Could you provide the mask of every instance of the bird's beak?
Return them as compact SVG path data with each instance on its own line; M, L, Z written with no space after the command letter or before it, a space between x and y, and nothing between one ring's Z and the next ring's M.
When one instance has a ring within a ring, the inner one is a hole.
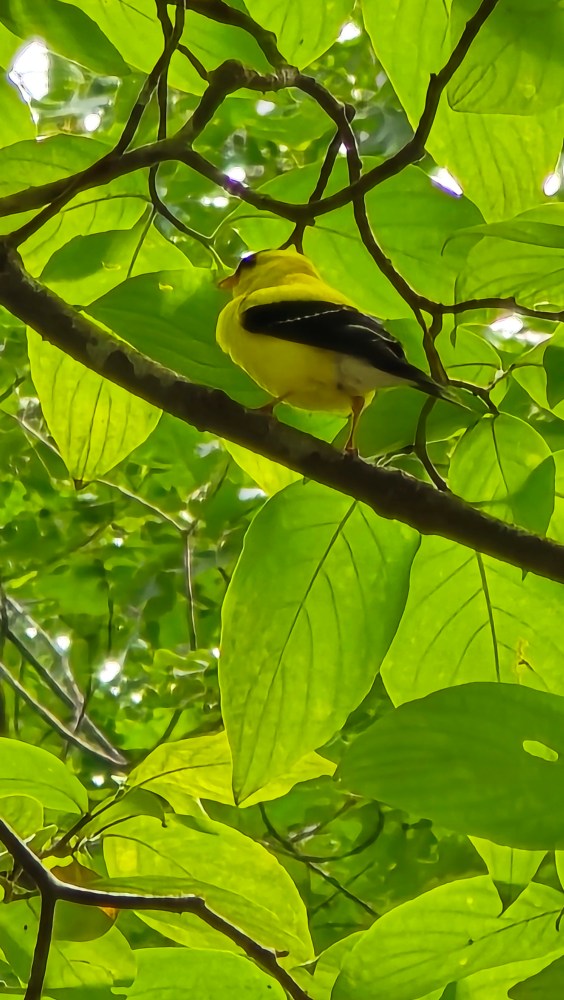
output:
M230 275L218 282L217 287L223 290L228 290L234 287L237 281L237 276L235 271L234 273Z

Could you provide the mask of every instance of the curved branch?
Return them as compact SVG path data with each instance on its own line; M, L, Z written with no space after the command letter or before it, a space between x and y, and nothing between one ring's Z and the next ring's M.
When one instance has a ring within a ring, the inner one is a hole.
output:
M424 534L437 534L538 575L564 583L564 546L509 525L480 512L461 500L397 471L372 466L350 455L340 453L326 443L286 425L263 413L246 410L221 391L197 385L158 364L112 336L69 306L26 272L17 253L0 241L0 303L49 342L100 375L200 430L215 433L299 472L304 476L348 495L366 504L382 517L402 521Z
M60 900L82 905L131 910L145 910L195 914L207 924L231 940L278 982L294 1000L309 1000L309 996L278 963L276 952L261 945L212 910L208 908L203 898L194 895L162 896L147 896L126 892L110 892L82 887L61 881L48 870L4 820L0 819L0 840L16 862L36 885L41 895L42 906L39 930L30 979L24 1000L40 1000L52 931L52 918L56 902Z

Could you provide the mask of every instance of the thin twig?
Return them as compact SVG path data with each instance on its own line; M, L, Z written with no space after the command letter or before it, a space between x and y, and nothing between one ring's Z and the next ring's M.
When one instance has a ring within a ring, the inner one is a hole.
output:
M429 457L427 450L426 431L427 420L437 400L433 397L427 397L420 413L416 429L415 442L415 452L421 463L432 481L439 491L448 491L448 487L446 483L439 474Z

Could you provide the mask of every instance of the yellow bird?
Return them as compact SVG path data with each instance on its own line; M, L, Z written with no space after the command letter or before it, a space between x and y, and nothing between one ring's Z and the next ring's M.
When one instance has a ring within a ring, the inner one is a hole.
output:
M378 388L408 384L432 396L453 400L448 391L406 360L402 346L377 319L358 310L347 296L325 283L311 261L292 248L281 250L266 250L243 257L234 273L219 283L219 287L233 289L233 299L222 311L218 319L216 335L220 347L263 388L273 396L272 407L283 401L309 411L319 410L352 415L346 450L355 451L355 432L360 415Z

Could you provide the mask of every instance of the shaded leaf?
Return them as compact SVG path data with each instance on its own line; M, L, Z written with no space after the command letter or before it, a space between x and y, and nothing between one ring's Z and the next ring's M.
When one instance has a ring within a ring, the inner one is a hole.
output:
M516 685L473 683L434 692L423 699L404 704L379 720L358 738L345 755L337 774L346 788L428 818L451 829L524 850L546 850L564 846L564 804L560 793L564 768L564 698Z

